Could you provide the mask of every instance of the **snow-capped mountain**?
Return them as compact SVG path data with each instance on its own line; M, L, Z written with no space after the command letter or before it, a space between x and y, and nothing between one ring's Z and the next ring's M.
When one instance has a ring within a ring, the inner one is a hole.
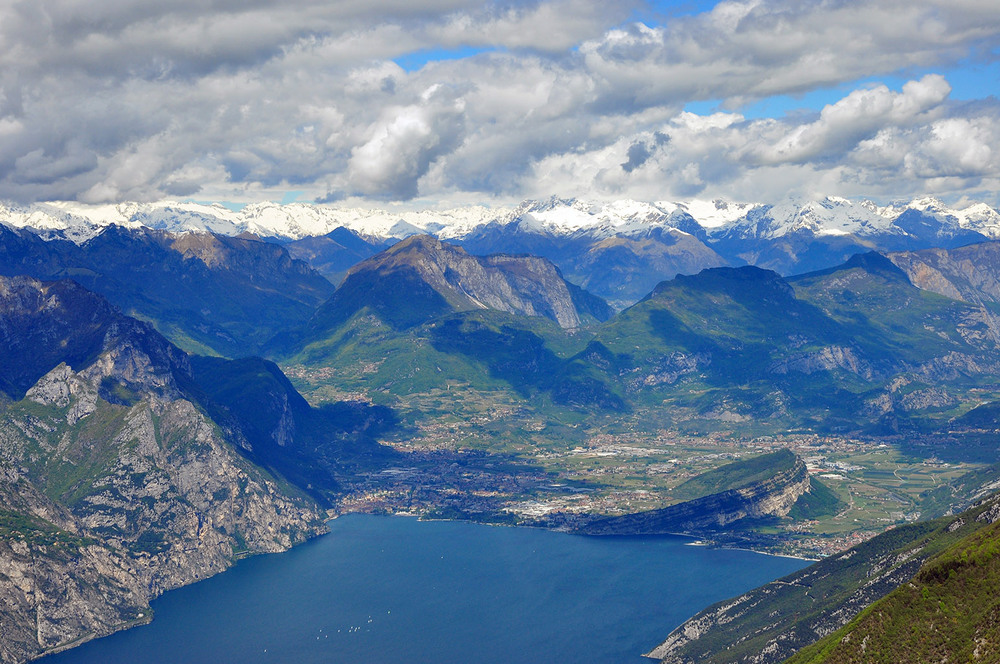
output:
M962 209L950 208L931 196L910 201L906 208L920 212L935 219L944 226L956 226L962 229L975 231L993 239L1000 238L1000 212L983 203L974 203Z
M908 203L879 206L872 202L830 197L813 201L788 200L770 204L696 200L683 202L643 202L628 200L604 202L554 198L542 201L527 201L514 208L472 206L448 210L396 211L381 209L341 208L300 203L254 203L236 211L221 205L188 202L126 203L111 205L89 205L73 202L52 202L27 205L0 204L0 223L29 230L43 236L62 236L80 243L112 224L131 228L146 227L174 232L205 231L226 235L248 233L285 240L324 235L341 226L365 237L382 239L428 233L443 239L460 240L486 224L512 225L523 232L563 236L586 234L595 238L639 236L653 228L673 228L710 237L776 239L792 234L807 233L816 236L854 236L907 235L906 228L896 223L901 216L918 214L927 222L947 229L977 232L988 238L1000 238L1000 212L984 203L974 203L961 208L950 208L934 198L920 198Z
M1000 237L1000 211L979 202L952 209L933 197L881 206L871 201L828 197L818 200L788 200L771 203L722 201L646 202L627 200L603 202L554 198L524 202L513 208L474 206L445 210L402 211L294 204L257 203L238 209L182 201L147 204L88 205L71 202L38 203L26 206L0 205L0 224L29 231L46 239L65 238L81 244L113 225L134 229L144 227L173 232L208 232L231 236L248 233L286 243L292 256L306 261L336 283L354 263L410 235L429 234L462 246L472 254L532 254L551 259L569 280L602 296L617 306L626 306L645 296L659 281L720 265L754 264L787 275L820 269L843 262L856 253L876 250L884 252L955 247Z
M292 240L324 235L339 227L348 228L364 237L379 238L403 237L426 233L447 237L460 236L508 211L480 206L441 211L415 211L395 212L377 209L341 208L295 203L284 205L273 203L254 203L236 211L218 204L211 205L187 202L125 203L110 205L90 205L73 202L47 202L25 206L0 203L0 222L10 227L26 229L48 238L63 237L81 243L98 234L106 227L116 225L128 228L149 228L174 232L202 231L225 235L247 233L284 240Z
M716 234L746 238L774 239L797 233L806 233L818 236L867 236L885 234L901 234L892 225L892 218L882 214L881 209L868 201L854 202L841 198L830 197L817 201L785 201L772 205L760 205L750 208L746 213L727 224L715 228Z
M588 233L597 237L611 237L617 235L629 235L644 231L652 227L668 227L673 212L657 204L625 200L601 204L582 200L553 199L545 201L526 201L506 215L497 219L500 224L514 223L520 231L558 235Z

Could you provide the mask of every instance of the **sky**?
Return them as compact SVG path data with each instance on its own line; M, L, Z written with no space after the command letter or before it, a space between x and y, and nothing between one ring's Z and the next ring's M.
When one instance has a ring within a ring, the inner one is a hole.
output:
M0 0L0 198L15 202L70 200L92 203L177 200L241 203L270 201L429 208L471 204L504 205L534 198L769 201L830 195L890 202L931 194L951 203L1000 201L1000 5L996 0L795 0L608 2L601 0L478 2L459 0L281 0Z

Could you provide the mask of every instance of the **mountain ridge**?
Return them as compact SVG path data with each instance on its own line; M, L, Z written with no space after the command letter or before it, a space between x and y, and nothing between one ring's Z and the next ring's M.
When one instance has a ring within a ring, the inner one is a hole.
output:
M0 203L0 221L14 228L26 228L48 237L63 236L81 243L106 226L142 227L175 232L196 231L233 235L244 233L290 240L321 236L343 226L366 238L401 238L416 234L431 234L444 239L457 239L485 224L518 222L523 230L546 231L563 236L590 230L597 236L627 236L658 227L715 234L739 231L745 236L773 238L804 230L820 235L868 235L904 232L895 223L907 210L937 221L939 227L977 232L987 238L1000 238L1000 212L984 203L971 203L962 208L953 208L930 196L882 206L865 199L855 201L833 196L822 199L748 203L704 200L643 202L625 199L605 202L570 199L527 200L513 207L466 206L444 210L389 210L333 207L328 205L259 203L250 204L237 211L220 205L174 202L91 205L69 202L53 202L24 205Z
M666 640L644 656L670 664L690 664L697 662L720 664L776 664L787 659L800 649L816 642L846 625L873 603L905 585L929 559L979 531L995 530L1000 511L1000 498L994 495L960 514L896 527L836 555L826 558L790 575L705 609L672 631ZM867 660L862 657L858 661L901 661L896 659ZM813 661L808 657L799 657L792 661Z
M207 233L246 237L251 235L281 244L338 283L351 265L396 242L415 235L430 235L465 248L475 255L528 253L552 260L570 281L606 299L619 309L636 302L660 280L710 267L752 264L788 275L828 267L862 251L912 251L936 247L949 248L1000 237L1000 212L981 202L956 209L930 197L881 206L871 201L828 197L822 199L748 203L694 200L685 202L595 201L553 198L527 201L512 207L469 206L447 210L411 210L340 208L326 205L255 203L236 211L219 205L172 202L91 206L74 203L0 204L0 223L50 240L63 239L81 245L110 226L194 235Z
M291 322L307 320L315 308L335 291L333 284L302 261L293 259L283 247L261 240L208 234L173 234L159 230L110 226L79 245L64 239L46 241L29 232L0 225L0 275L27 275L44 280L72 279L123 310L153 323L159 330L184 349L209 354L236 356L255 354L261 344Z
M317 310L310 327L326 326L345 321L361 309L365 302L372 302L375 310L389 321L404 327L450 312L489 310L546 318L566 329L575 329L588 322L606 320L613 313L606 303L565 281L557 268L548 260L531 256L499 254L484 256L470 255L462 248L440 241L432 236L418 235L406 239L351 268L344 281L331 298ZM413 301L421 301L421 307L413 307Z
M225 570L244 554L281 551L324 531L323 514L315 502L283 478L252 464L205 410L206 402L193 378L188 357L146 323L124 316L101 297L70 281L44 282L28 277L0 277L0 331L2 346L0 416L0 564L5 582L0 585L1 661L19 662L150 620L149 601L163 592Z

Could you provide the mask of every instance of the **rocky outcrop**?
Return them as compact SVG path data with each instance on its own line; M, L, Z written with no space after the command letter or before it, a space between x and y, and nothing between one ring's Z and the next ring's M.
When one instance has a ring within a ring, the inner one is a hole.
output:
M124 553L101 545L94 540L80 535L81 527L68 512L48 499L8 466L0 467L0 492L5 508L0 514L0 598L0 621L3 625L3 636L0 640L0 662L22 662L47 650L81 641L94 633L107 633L118 627L148 619L148 594L139 579L128 571L131 566Z
M359 279L370 273L384 274L396 272L405 272L415 275L438 294L455 311L489 309L523 315L549 318L564 328L577 328L587 319L605 320L613 313L606 303L566 282L556 267L547 259L523 255L516 256L500 254L485 256L472 256L459 247L443 243L430 236L414 236L352 268L345 281L345 287L353 279Z
M4 606L4 661L16 661L120 629L148 617L148 602L163 592L212 575L229 567L242 554L280 551L323 531L322 515L311 501L295 497L240 456L219 434L218 428L190 401L146 397L131 406L111 404L98 397L98 386L62 365L41 380L24 401L6 407L0 431L0 465L6 476L4 495L21 497L17 520L37 520L46 527L15 531L0 548L0 605ZM67 533L69 544L44 539L50 531ZM19 625L18 638L7 631L9 625Z
M825 347L819 350L795 354L776 362L770 367L770 371L776 374L787 374L791 372L800 372L806 374L810 374L821 371L843 370L869 380L873 378L874 372L870 364L852 348L834 345Z
M646 366L636 367L625 372L623 376L628 390L634 392L642 389L664 385L672 385L684 376L694 373L711 362L711 356L706 353L694 353L675 352L662 357Z
M809 625L811 640L804 641L799 633L780 632L772 635L757 651L735 659L715 658L706 661L731 662L744 662L748 664L775 664L794 654L801 646L832 632L847 622L868 605L912 577L926 557L918 557L919 549L907 555L894 554L886 558L871 561L875 574L871 579L828 614L820 616ZM784 590L779 581L714 607L689 620L672 632L666 640L645 656L654 659L659 659L665 664L691 664L702 660L687 653L686 648L701 646L700 639L709 640L719 627L741 619L754 612L769 611L769 603ZM809 577L793 582L808 587Z
M0 367L10 400L0 403L0 624L0 662L19 662L148 620L150 600L163 592L223 571L244 554L280 551L324 531L323 514L311 499L249 462L230 443L192 395L192 378L187 357L145 324L125 317L74 284L48 284L25 278L0 279L0 333L12 347L26 354L24 360ZM56 363L22 392L22 384L61 356L71 360Z
M985 242L952 249L927 249L920 251L889 253L887 257L906 273L912 283L919 288L971 303L1000 302L1000 242Z
M806 466L799 458L789 467L780 469L769 477L743 486L712 494L660 509L593 521L579 531L591 535L648 535L678 533L698 533L725 527L743 519L770 516L785 516L800 497L809 490L810 483Z

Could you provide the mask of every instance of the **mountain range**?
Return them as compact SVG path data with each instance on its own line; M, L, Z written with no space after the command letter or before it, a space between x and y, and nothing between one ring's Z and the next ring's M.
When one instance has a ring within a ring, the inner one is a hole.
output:
M198 230L225 235L248 233L263 237L291 240L322 236L342 226L368 238L400 238L427 233L443 239L463 238L492 223L506 226L514 222L523 232L539 232L561 237L585 232L597 237L642 235L653 227L674 228L696 236L741 236L773 239L803 231L832 236L924 235L928 232L943 240L969 232L992 238L1000 237L1000 212L984 203L973 203L955 209L930 196L883 206L870 201L829 197L820 200L746 203L724 201L642 202L627 200L604 202L554 198L542 201L526 201L515 207L472 206L447 210L400 211L333 207L327 205L256 203L235 209L218 204L208 205L188 202L124 203L113 205L89 205L71 202L56 202L21 205L6 202L0 210L0 216L9 226L32 229L46 236L62 236L81 243L109 225L180 232Z
M8 276L28 275L45 281L69 278L103 296L126 313L154 322L158 329L185 350L207 354L235 356L258 354L260 346L288 325L306 322L318 305L332 294L335 286L303 262L293 259L283 247L253 238L198 233L176 234L142 228L107 227L99 234L79 244L59 238L46 240L36 234L0 225L0 274Z
M875 253L859 254L837 267L787 278L755 266L711 268L662 282L638 303L612 317L572 291L549 264L524 257L476 257L426 236L414 236L355 266L330 300L317 309L311 320L268 350L285 363L329 367L344 385L380 401L459 384L478 390L503 390L584 408L655 408L675 422L744 421L769 422L772 428L806 427L826 431L893 431L947 421L948 414L970 398L965 390L997 373L998 323L994 305L956 299L918 288L891 258ZM497 266L531 275L535 291L518 293ZM993 243L958 249L956 255L993 254ZM908 255L908 269L935 255ZM546 267L550 282L526 270ZM953 270L953 283L970 283ZM576 330L585 316L589 312L590 325Z
M0 220L0 493L0 560L13 582L0 588L3 623L19 626L3 640L0 659L16 661L148 620L148 601L162 591L225 568L242 554L283 549L322 530L322 517L348 484L406 457L377 441L404 426L452 427L469 401L501 440L506 420L525 420L565 449L602 431L642 426L694 435L726 429L750 436L791 432L890 437L914 456L977 461L985 466L925 495L928 514L964 509L994 488L999 455L990 433L1000 428L1000 246L998 213L982 204L952 211L929 199L889 208L830 198L805 205L532 202L500 214L486 208L394 215L306 206L249 206L238 213L219 206L121 206L98 208L56 203L9 210ZM843 505L792 452L780 452L703 473L671 489L678 502L661 509L574 522L581 533L620 534L713 528L758 518L808 518ZM920 525L856 552L849 574L885 569L875 594L839 586L840 571L829 572L837 599L859 609L910 578L923 563L996 517L986 502L959 520ZM751 659L764 648L786 654L847 623L848 613L831 604L821 621L779 625L745 647ZM992 544L969 540L956 557L979 555ZM693 649L731 638L715 632ZM920 555L896 559L919 539ZM928 570L921 581L939 583L943 573ZM472 442L492 454L490 439Z
M153 326L183 350L235 358L263 353L283 362L334 369L344 388L380 400L379 393L401 395L458 382L480 389L509 389L522 397L543 394L563 404L598 404L618 410L670 400L672 417L695 421L765 419L776 425L897 430L901 422L935 421L965 402L963 388L996 370L995 349L1000 339L995 299L1000 295L1000 264L996 242L982 242L957 248L859 254L835 266L790 277L756 266L704 268L691 275L661 280L619 314L599 297L573 284L552 260L524 254L480 254L428 235L412 235L379 250L342 228L333 232L337 246L366 258L348 268L339 288L289 251L292 245L200 232L180 233L112 225L81 244L0 225L0 273L46 280L70 277Z
M110 225L175 232L200 231L233 236L247 233L289 244L292 255L306 260L337 283L345 274L350 259L365 259L395 241L424 233L463 247L475 254L526 253L551 259L570 281L603 297L619 309L635 302L662 280L716 266L758 265L788 275L828 267L864 250L905 251L935 247L947 248L1000 237L1000 212L981 202L953 209L930 197L881 207L873 202L830 197L821 200L768 203L735 203L721 200L647 203L625 200L604 203L574 200L527 201L511 209L476 206L439 211L401 211L339 208L298 203L286 205L253 204L236 211L217 204L176 203L88 206L75 203L39 203L28 206L7 205L0 208L0 223L29 230L43 237L85 242Z

